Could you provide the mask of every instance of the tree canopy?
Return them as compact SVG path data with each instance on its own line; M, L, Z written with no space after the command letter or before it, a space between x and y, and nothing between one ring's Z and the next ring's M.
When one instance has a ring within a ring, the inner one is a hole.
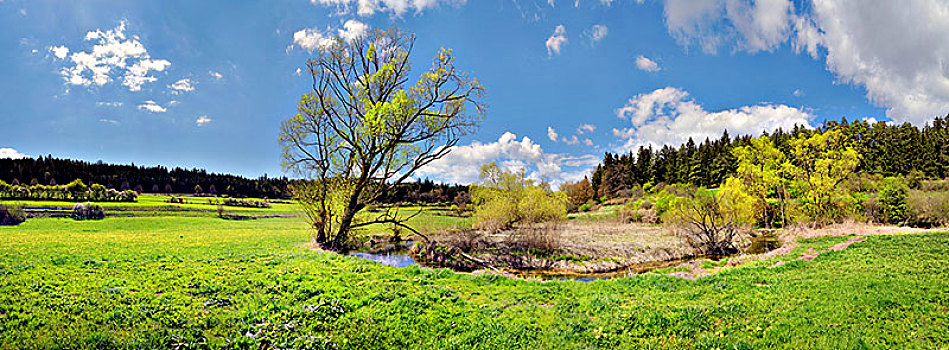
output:
M487 106L482 101L485 90L478 80L467 75L456 68L451 50L442 48L432 62L432 66L412 82L410 57L414 44L414 36L394 28L389 30L374 30L353 40L337 37L307 62L313 88L300 97L297 113L282 123L280 141L283 148L283 168L309 180L292 186L292 193L301 203L316 232L315 242L327 249L343 249L351 243L351 231L375 223L385 223L416 231L406 224L407 218L392 209L371 217L357 217L357 213L369 203L384 195L392 188L409 180L417 170L446 155L461 137L473 131L483 117Z

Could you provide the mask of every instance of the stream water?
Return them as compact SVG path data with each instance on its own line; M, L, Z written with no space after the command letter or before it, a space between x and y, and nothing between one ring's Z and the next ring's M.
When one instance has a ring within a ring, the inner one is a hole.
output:
M589 282L633 275L648 272L658 268L676 265L688 260L644 263L611 273L571 274L552 274L540 272L528 271L515 274L520 277L543 280L555 280ZM386 243L368 251L351 252L347 255L368 260L385 265L396 267L405 267L418 264L408 250L415 242L402 242L398 243Z

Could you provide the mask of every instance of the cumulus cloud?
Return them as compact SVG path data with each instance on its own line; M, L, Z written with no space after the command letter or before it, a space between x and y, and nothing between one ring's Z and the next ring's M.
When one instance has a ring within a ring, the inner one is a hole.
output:
M311 3L324 6L335 7L337 10L337 15L342 15L349 14L354 9L359 16L371 16L378 12L388 13L391 15L399 17L410 11L419 14L428 9L437 7L443 3L458 6L464 5L467 0L310 0Z
M0 159L14 159L31 158L29 157L20 153L16 150L12 148L0 148Z
M937 0L876 1L833 0L815 0L812 5L811 22L800 25L805 30L799 30L795 39L797 49L806 51L816 58L816 45L826 49L826 66L843 81L864 86L869 100L878 105L887 107L887 117L896 121L909 121L920 125L937 115L944 115L949 109L949 41L946 36L949 31L949 2Z
M70 49L64 46L52 46L48 48L57 58L65 60L68 56L68 64L61 69L60 73L68 84L86 86L102 86L121 76L123 85L131 91L140 91L144 84L156 81L158 79L148 74L153 71L162 72L172 64L168 61L163 59L152 59L144 46L135 34L128 38L125 33L127 23L123 20L116 28L105 30L97 30L88 32L85 37L85 41L94 43L91 51L75 51L70 54Z
M547 135L550 140L556 142L559 135L558 134L555 130L555 129L549 126L548 125L547 131Z
M315 28L308 28L297 31L293 35L293 40L294 44L308 51L322 50L332 45L335 41L337 35L348 42L368 33L369 26L359 21L350 19L345 22L342 28L337 30L336 36L330 34L330 31L325 31Z
M595 44L607 36L608 32L608 28L606 25L596 24L591 27L590 32L590 37L593 44Z
M123 102L117 101L100 101L95 103L97 106L114 107L121 107L123 104Z
M147 111L153 113L163 113L167 111L167 108L163 107L154 101L148 100L136 107L140 110Z
M223 76L221 73L211 70L209 70L208 73L211 77L217 80L219 80L223 78Z
M579 134L590 133L594 132L596 129L595 125L589 124L581 124L577 129L577 133Z
M801 13L796 13L791 0L664 0L666 29L684 46L697 44L707 52L714 53L718 47L729 46L749 52L770 51L788 41L795 51L819 59L823 56L827 69L835 74L841 82L865 87L868 101L887 109L887 117L899 122L906 121L920 124L949 111L949 42L945 35L949 30L949 2L938 0L915 0L897 1L875 0L813 0L804 5Z
M189 92L195 90L194 82L189 79L185 78L186 79L181 79L168 86L172 91L173 94L177 94L183 92Z
M48 50L52 53L59 59L64 59L68 56L69 50L66 46L61 45L59 46L52 46L48 47Z
M648 72L655 72L661 69L658 64L654 61L642 55L640 55L635 58L635 63L638 69Z
M547 39L545 43L549 58L556 54L559 55L561 51L561 46L567 43L569 41L566 37L566 28L562 25L557 25L552 35Z
M630 122L630 127L621 129L613 129L613 134L622 140L622 145L617 150L628 151L642 145L676 145L684 142L691 137L697 142L701 142L707 137L717 138L726 129L733 134L749 134L754 135L779 128L789 129L796 125L809 126L813 116L803 110L783 105L763 104L741 107L714 112L707 111L693 100L686 91L671 86L646 93L637 95L632 98L622 107L616 110L617 116Z
M795 89L792 93L792 95L796 97L800 97L804 95L805 94L803 90L799 89Z
M196 126L198 127L202 127L206 125L211 122L212 122L212 118L209 117L205 115L201 115L203 116L199 116L196 120Z
M793 17L793 2L789 0L664 0L664 15L667 28L671 35L684 45L698 44L705 52L714 53L723 45L735 41L737 49L744 50L749 52L770 51L787 40L791 27L790 21Z
M589 174L600 160L597 156L591 155L574 156L565 154L546 153L540 146L527 137L518 140L516 135L506 131L497 141L488 143L473 141L470 145L453 147L450 153L445 157L430 164L419 171L416 175L436 178L451 183L467 184L479 182L480 165L495 162L509 170L524 170L529 178L540 181L548 181L555 187L565 181L576 181Z

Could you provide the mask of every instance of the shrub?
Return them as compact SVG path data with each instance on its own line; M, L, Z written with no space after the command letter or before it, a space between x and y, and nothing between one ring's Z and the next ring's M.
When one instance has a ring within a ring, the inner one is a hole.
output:
M736 242L749 232L754 219L752 208L755 202L754 198L740 190L735 179L729 178L724 186L717 192L700 189L689 195L675 198L663 220L698 253L715 257L730 255L738 252Z
M907 215L907 200L909 188L905 182L899 178L889 177L884 179L878 194L878 199L883 218L890 223L894 223L905 222Z
M11 206L0 204L0 225L18 225L26 220L26 216L24 212L21 207L15 205Z
M248 199L232 199L228 198L223 201L223 205L230 206L246 207L257 208L270 208L272 204L265 202Z
M80 203L75 204L72 210L72 218L76 220L99 220L104 218L105 216L104 210L102 206L88 202L84 204Z
M482 184L471 185L471 199L475 205L475 227L497 231L511 228L516 223L534 223L565 220L567 213L567 198L563 192L551 193L543 183L539 186L524 178L523 172L511 172L503 171L493 162L482 167L481 172Z
M867 220L877 223L883 223L887 221L887 220L880 206L879 202L876 198L869 197L862 199L861 206L863 210L863 214Z
M912 225L917 226L942 226L949 225L949 192L929 193L918 191L910 191L907 202L908 216L907 222Z

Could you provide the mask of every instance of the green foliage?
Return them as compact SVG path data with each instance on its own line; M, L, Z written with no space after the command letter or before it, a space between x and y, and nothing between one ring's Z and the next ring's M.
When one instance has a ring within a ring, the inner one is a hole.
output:
M663 222L669 226L700 254L712 256L727 256L737 252L736 244L749 230L751 225L754 221L753 208L755 199L743 191L740 183L737 179L729 178L720 190L714 192L701 188L684 196L674 198L669 209L663 216Z
M481 173L482 183L471 186L471 196L472 202L475 206L474 213L476 227L492 230L503 230L511 228L515 223L523 223L527 224L554 221L566 220L568 198L563 192L553 193L541 186L534 185L532 181L525 179L523 172L510 172L501 170L497 164L492 162L481 167Z
M417 170L446 155L462 136L472 133L487 109L482 102L485 90L482 84L457 68L451 50L442 48L429 67L412 85L412 67L410 56L415 40L413 35L394 29L388 30L373 30L354 38L333 37L307 64L314 83L312 89L300 97L295 114L282 122L279 140L282 147L282 167L306 179L307 183L294 186L294 198L303 204L316 234L314 242L326 249L343 250L352 240L352 231L373 223L385 223L411 230L396 213L387 211L362 222L354 221L363 208L408 180Z
M847 145L844 135L837 129L821 133L816 133L808 137L800 137L791 141L791 162L784 165L784 171L792 178L791 191L801 199L801 211L805 220L821 223L827 223L837 221L853 211L855 203L846 186L840 186L855 170L859 162L860 157L853 147Z
M889 177L884 179L878 194L878 199L883 216L889 223L899 223L907 220L907 199L909 192L909 187L901 178Z

